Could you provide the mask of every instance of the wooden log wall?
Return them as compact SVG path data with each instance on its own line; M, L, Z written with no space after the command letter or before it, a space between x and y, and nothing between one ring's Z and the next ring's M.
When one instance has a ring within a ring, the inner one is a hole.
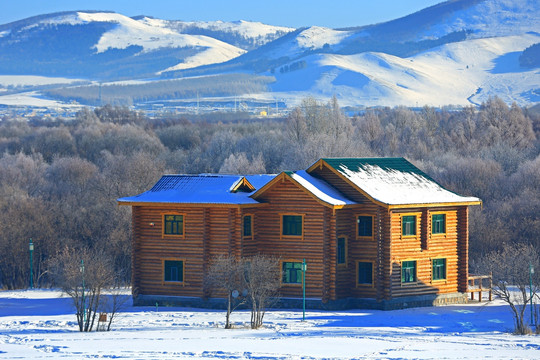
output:
M203 293L203 278L213 257L222 254L236 255L241 253L241 216L239 207L216 207L212 208L194 207L134 207L135 236L134 241L134 283L139 294L186 296L202 297L208 295ZM184 236L162 236L163 214L177 213L184 215ZM184 281L180 283L163 281L163 260L177 259L184 261Z
M310 174L313 176L320 178L324 180L330 184L338 190L348 198L360 204L371 204L372 202L355 188L348 183L342 178L326 167L319 168L313 170Z
M452 293L458 291L458 208L424 208L420 209L397 210L391 212L391 257L392 261L391 276L391 297L443 293ZM416 261L417 271L417 281L409 284L401 282L401 261ZM401 225L401 216L412 214L417 214L417 236L402 236ZM446 216L446 234L431 234L431 216L433 212L444 212ZM433 281L432 276L432 262L433 258L446 258L446 279ZM460 224L461 228L467 224Z
M336 290L337 298L355 297L364 298L386 298L390 283L390 244L389 237L386 224L390 222L386 209L372 203L361 205L355 208L348 208L337 211L337 218L336 237L347 237L347 259L346 264L337 265L336 278ZM357 237L357 219L358 215L373 215L373 236L369 238ZM371 262L373 266L373 285L357 284L357 264L359 262Z
M267 203L263 210L258 210L256 217L255 230L256 228L255 240L259 245L259 252L278 257L282 260L300 262L305 258L307 264L306 287L306 296L310 298L325 299L325 291L332 291L325 289L323 284L335 283L335 273L331 272L326 274L327 278L325 279L324 253L325 243L329 231L332 227L325 218L326 208L307 193L289 180L283 179L265 192L258 200ZM303 215L303 233L302 237L290 236L281 236L281 214L294 214ZM282 297L302 297L302 285L283 284L281 291ZM336 247L332 243L328 243L326 247Z
M468 272L469 264L468 260L469 254L469 221L468 217L469 211L468 207L460 207L457 212L458 216L458 262L459 266L458 281L458 291L465 293L468 288Z

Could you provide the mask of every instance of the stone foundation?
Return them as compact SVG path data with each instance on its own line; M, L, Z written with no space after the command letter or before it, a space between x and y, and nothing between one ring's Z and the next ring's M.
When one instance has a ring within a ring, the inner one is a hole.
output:
M369 299L349 298L336 300L323 303L321 299L306 298L306 309L333 310L363 309L386 310L392 310L419 307L439 306L457 304L464 304L468 302L467 294L459 293L452 294L432 295L423 295L407 297L401 297L388 300L378 301L374 299ZM161 295L139 295L133 298L133 304L136 306L156 306L156 302L159 307L166 306L191 307L213 309L226 309L226 299L218 298L212 298L206 299L195 297L165 296ZM271 308L296 309L303 309L302 298L282 298Z

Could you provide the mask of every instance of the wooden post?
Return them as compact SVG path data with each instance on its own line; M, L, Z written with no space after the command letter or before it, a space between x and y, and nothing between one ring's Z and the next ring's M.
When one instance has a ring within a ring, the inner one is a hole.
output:
M480 281L479 286L479 302L483 301L482 300L482 296L483 284L483 279L481 278L478 280Z
M492 301L492 272L490 272L489 281L490 281L489 292L489 301Z

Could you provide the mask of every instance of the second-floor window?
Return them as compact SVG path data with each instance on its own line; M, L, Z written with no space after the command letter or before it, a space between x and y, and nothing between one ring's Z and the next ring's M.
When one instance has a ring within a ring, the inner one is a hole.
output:
M357 217L357 223L358 229L357 233L358 237L372 237L373 235L373 217L371 216L367 216L363 215Z
M183 235L184 233L184 216L182 215L167 214L165 215L164 216L164 235Z
M346 258L347 248L346 250L347 245L347 241L345 237L339 237L337 240L337 264L346 264Z
M416 216L412 215L408 215L410 216L402 216L402 235L405 236L412 236L416 235Z
M302 215L282 215L282 235L287 236L302 236Z
M432 234L445 234L446 232L446 215L444 214L433 214L432 217Z
M243 219L243 236L246 237L251 237L252 235L252 216L250 215L245 215Z

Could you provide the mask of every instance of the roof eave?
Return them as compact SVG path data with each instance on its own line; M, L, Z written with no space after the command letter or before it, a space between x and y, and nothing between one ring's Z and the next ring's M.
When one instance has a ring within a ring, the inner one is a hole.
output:
M266 206L266 203L192 203L170 202L152 202L130 201L117 201L119 206L137 206L160 207L216 207L257 207Z
M449 202L427 203L420 203L398 204L384 204L383 206L387 207L389 210L396 209L408 208L429 207L444 207L465 206L469 206L482 205L482 200L474 201L453 202Z

